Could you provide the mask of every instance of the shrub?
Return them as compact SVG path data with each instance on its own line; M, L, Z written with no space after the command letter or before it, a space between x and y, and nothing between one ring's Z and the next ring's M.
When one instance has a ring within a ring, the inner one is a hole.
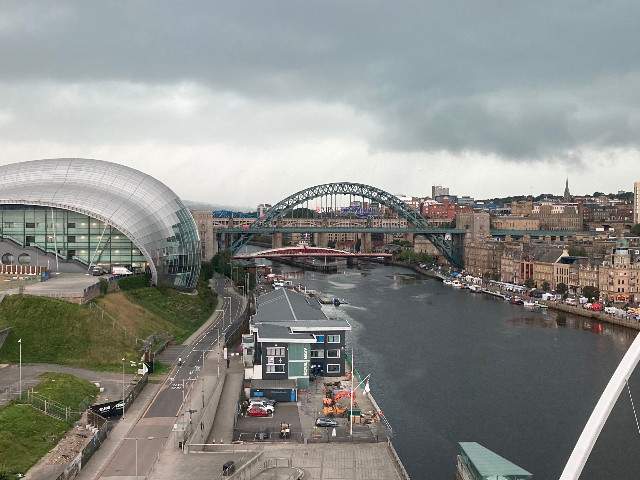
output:
M144 274L142 275L134 275L125 277L119 280L118 283L119 286L122 291L134 290L148 287L150 282L150 274Z

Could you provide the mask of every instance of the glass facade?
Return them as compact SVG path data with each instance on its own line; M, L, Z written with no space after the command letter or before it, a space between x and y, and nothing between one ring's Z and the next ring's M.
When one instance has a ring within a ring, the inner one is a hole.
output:
M113 266L126 266L135 272L150 271L154 283L162 282L173 288L188 290L195 288L199 274L201 260L200 241L195 223L187 207L168 187L148 175L128 167L98 160L74 159L55 159L18 163L0 167L0 235L22 247L31 247L88 265L99 265L108 270ZM3 263L14 263L21 259L12 258L10 262L1 252Z

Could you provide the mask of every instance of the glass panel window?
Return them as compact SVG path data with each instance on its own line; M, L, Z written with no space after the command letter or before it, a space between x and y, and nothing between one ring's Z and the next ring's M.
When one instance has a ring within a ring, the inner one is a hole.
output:
M324 351L322 350L311 350L311 358L324 358Z
M270 364L266 366L266 373L285 373L284 366L283 364Z
M31 229L36 228L36 224L31 222L27 222L25 225L25 227Z
M327 357L330 358L340 358L340 350L338 349L334 349L332 350L327 350Z
M285 351L286 351L285 347L267 347L267 356L282 357L286 356L285 355Z
M327 335L327 343L340 343L340 335Z
M324 343L324 335L318 335L317 338L317 342L320 343Z
M340 365L338 364L327 364L327 372L330 373L340 373Z

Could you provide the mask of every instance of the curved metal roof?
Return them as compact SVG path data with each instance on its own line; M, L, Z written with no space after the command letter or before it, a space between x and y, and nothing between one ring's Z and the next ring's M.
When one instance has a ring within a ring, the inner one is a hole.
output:
M29 161L0 166L0 203L8 203L51 206L85 214L105 222L121 231L138 247L149 263L155 283L158 277L157 266L152 257L175 246L192 254L193 243L199 241L196 225L187 208L175 193L161 182L146 174L126 166L99 160L70 158ZM182 223L188 234L175 227Z

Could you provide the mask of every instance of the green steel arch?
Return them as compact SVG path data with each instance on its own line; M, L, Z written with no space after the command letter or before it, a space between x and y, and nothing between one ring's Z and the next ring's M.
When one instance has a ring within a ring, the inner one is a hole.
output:
M308 201L321 197L335 195L352 195L369 199L386 206L395 212L416 228L433 229L432 225L414 209L400 200L396 196L378 188L358 183L340 182L319 185L302 190L282 200L270 208L264 216L253 223L252 227L263 228L273 224L278 219L284 217L296 207ZM450 263L458 267L462 267L462 258L456 250L453 239L447 239L444 234L423 233L427 238ZM234 253L240 250L251 238L254 234L243 234L232 244L231 249Z

